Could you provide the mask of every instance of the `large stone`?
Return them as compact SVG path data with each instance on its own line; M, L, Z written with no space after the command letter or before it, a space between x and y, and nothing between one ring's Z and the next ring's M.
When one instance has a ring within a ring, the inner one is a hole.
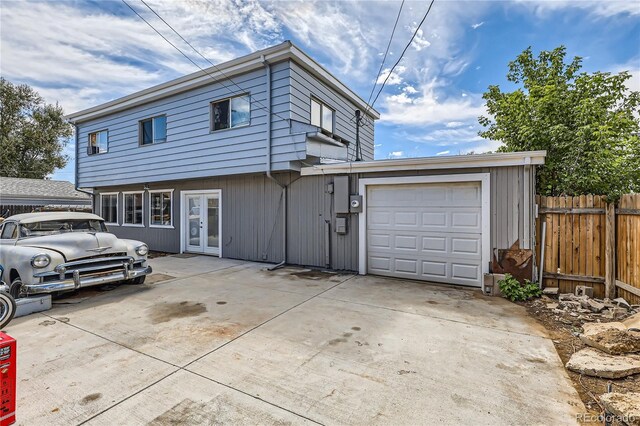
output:
M615 356L604 353L592 348L585 348L573 354L566 365L566 368L572 371L591 376L613 379L621 378L635 374L640 373L640 355L635 355Z
M620 298L613 299L612 302L616 304L618 307L623 308L627 310L631 310L631 306L625 299L620 297Z
M600 396L600 401L608 413L610 413L616 417L620 421L615 422L621 424L626 424L630 426L640 426L640 393L631 392L629 393L620 393L612 392Z
M605 309L605 305L592 299L589 299L585 302L587 302L588 308L585 309L590 309L592 312L597 313L601 312Z
M559 288L557 287L547 287L543 289L543 294L546 295L558 295L559 291Z
M613 322L609 323L588 323L583 325L583 332L579 338L586 344L592 347L600 350L612 355L616 355L640 352L640 332L632 331L628 330L625 325L619 322Z
M635 328L640 329L640 313L635 313L637 314L632 315L621 322L625 325L629 328Z

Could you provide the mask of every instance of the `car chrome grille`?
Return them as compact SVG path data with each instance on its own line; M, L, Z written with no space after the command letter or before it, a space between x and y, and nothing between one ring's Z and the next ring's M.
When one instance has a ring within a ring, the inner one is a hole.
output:
M38 274L36 276L41 277L43 282L54 281L64 279L72 279L74 271L78 271L80 277L89 275L93 276L112 273L123 270L124 265L128 263L131 258L124 253L112 253L110 254L86 257L61 264L66 270L64 274L54 271ZM133 265L139 265L143 261L137 261Z

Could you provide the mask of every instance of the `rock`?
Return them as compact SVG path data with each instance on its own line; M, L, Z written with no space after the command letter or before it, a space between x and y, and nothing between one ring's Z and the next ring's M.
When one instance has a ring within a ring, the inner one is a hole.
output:
M558 306L561 308L565 309L576 310L581 308L581 306L580 302L576 301L565 300L561 300Z
M601 324L595 323L588 323L583 325L583 332L579 338L586 344L592 347L600 350L612 355L619 355L640 352L640 332L636 332L628 330L625 325L619 322L614 322Z
M593 312L597 313L601 312L605 309L605 305L592 299L588 299L590 300L587 300L588 309L589 309Z
M559 288L555 287L547 287L543 289L543 294L546 295L558 295L559 291Z
M612 307L602 313L604 317L611 319L620 319L624 317L627 313L626 309L618 307Z
M621 393L612 392L600 396L600 401L606 410L608 412L619 418L620 421L616 423L622 424L622 422L630 426L640 426L640 393L635 392Z
M560 294L558 298L560 302L561 301L573 301L577 300L577 298L574 294L568 293L562 293L564 294Z
M576 286L575 291L575 295L578 296L583 296L585 295L589 297L593 297L593 287L585 286Z
M604 353L592 348L585 348L573 354L567 363L566 368L572 371L592 376L613 379L621 378L635 374L640 373L640 356L636 355L614 356Z
M557 308L558 307L558 303L548 303L546 306L547 309L553 310Z
M616 304L619 307L623 308L627 310L631 310L631 306L625 299L620 297L620 298L613 299L612 302Z
M637 313L623 320L623 323L626 327L631 328L640 328L640 313Z

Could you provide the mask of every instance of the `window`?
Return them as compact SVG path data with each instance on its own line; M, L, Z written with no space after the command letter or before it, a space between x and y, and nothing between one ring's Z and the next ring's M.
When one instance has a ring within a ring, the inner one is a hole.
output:
M118 225L118 193L106 193L101 195L101 215L105 222L109 224Z
M130 225L143 226L143 192L123 192L124 198L124 216L123 225Z
M173 190L159 190L155 191L150 191L150 218L149 223L151 227L172 227L172 196Z
M140 121L139 130L139 145L149 145L166 141L166 116L163 115L147 119Z
M9 222L5 224L0 235L0 239L16 239L17 237L17 227L16 223L12 222Z
M228 99L212 102L211 107L211 129L212 131L249 125L250 123L250 95L244 95Z
M333 134L334 115L335 111L323 103L317 100L312 98L311 101L311 124L315 126L319 127L328 132Z
M96 154L105 153L108 151L108 130L103 130L97 132L89 133L88 140L88 155L92 155Z

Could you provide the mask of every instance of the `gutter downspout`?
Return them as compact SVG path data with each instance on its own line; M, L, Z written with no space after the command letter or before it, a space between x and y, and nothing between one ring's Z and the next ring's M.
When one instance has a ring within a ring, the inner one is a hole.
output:
M81 192L87 194L91 196L92 203L91 208L92 206L92 212L95 213L95 193L80 189L78 186L79 168L78 169L79 146L79 135L78 128L77 124L73 123L75 132L75 159L74 182L74 186L76 191Z
M272 146L271 123L271 106L272 102L271 79L271 67L263 54L261 58L265 68L266 84L267 107L266 138L266 151L265 160L266 176L277 184L282 188L283 216L283 260L276 265L267 269L270 271L283 267L287 261L287 186L282 184L271 175L271 150Z

